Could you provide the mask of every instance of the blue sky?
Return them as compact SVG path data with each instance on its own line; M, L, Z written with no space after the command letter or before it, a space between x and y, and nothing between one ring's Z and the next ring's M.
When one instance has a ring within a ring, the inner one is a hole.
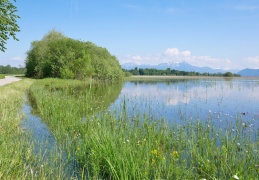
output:
M15 4L18 9L18 15L22 18L17 21L21 30L17 35L20 41L17 42L11 39L8 41L6 53L0 52L0 64L5 65L9 64L13 66L23 65L26 58L26 53L30 48L30 43L35 40L39 40L53 28L72 38L84 41L90 41L99 46L107 48L111 53L117 57L121 64L129 62L133 62L139 64L157 64L165 62L180 62L184 61L197 66L208 66L213 68L232 69L259 68L259 0L43 0L17 0Z

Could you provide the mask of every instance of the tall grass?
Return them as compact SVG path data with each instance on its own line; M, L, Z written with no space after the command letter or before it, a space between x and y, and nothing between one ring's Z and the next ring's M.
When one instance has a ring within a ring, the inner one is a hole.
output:
M254 179L258 178L259 164L259 146L258 142L253 142L251 137L258 136L255 131L247 131L243 121L237 117L235 126L224 127L224 130L217 129L210 121L193 121L187 122L183 125L168 126L163 120L153 120L149 119L144 115L138 115L130 119L125 108L118 118L115 118L114 113L106 111L107 106L116 99L121 88L102 86L94 88L85 83L77 81L68 81L53 79L47 79L38 81L30 88L30 98L39 114L48 125L60 143L65 148L69 159L73 161L79 172L80 178L99 179L216 179L231 179L239 177L241 179ZM120 106L128 106L125 103Z
M6 178L7 179L15 179L19 177L29 177L29 173L30 169L25 163L24 165L24 160L30 156L30 144L24 141L24 132L19 125L22 118L21 106L24 99L25 92L34 81L26 79L22 81L1 87L0 88L0 135L0 179Z
M28 79L24 79L20 81L0 87L0 157L0 179L64 179L69 178L66 174L64 166L64 162L62 162L62 156L63 152L58 148L52 151L50 155L46 156L48 153L46 149L45 152L38 153L34 153L36 149L41 151L45 148L37 147L33 140L34 138L32 133L27 131L23 125L26 121L26 117L22 110L22 106L25 100L26 94L31 85L36 81L34 80ZM38 146L45 146L46 142L42 143L37 143ZM49 157L50 160L46 161Z

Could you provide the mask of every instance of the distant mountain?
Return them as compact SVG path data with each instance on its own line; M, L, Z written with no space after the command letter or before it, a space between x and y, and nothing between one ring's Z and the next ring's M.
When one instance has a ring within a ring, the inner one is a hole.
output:
M185 62L178 63L170 62L168 63L163 63L156 65L138 65L133 63L129 63L123 64L121 65L123 69L130 70L136 68L134 67L140 68L144 68L142 69L149 68L153 68L162 70L166 70L168 68L183 71L192 71L202 73L223 73L227 72L227 71L219 69L213 69L209 67L201 67L193 66ZM234 70L229 70L233 73L235 73L238 71Z
M238 72L238 74L240 74L242 76L259 76L259 69L250 69L246 68L248 69L244 69Z

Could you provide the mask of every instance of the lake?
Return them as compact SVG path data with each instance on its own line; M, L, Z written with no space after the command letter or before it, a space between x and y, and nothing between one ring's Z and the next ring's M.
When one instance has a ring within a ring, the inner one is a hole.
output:
M219 128L223 128L224 126L234 124L237 119L241 119L244 124L243 125L253 128L258 128L259 112L259 79L253 78L235 78L231 79L217 78L209 78L185 79L166 79L162 81L131 81L125 82L121 92L118 98L109 108L109 110L116 110L118 113L123 111L123 104L125 103L127 114L132 117L144 115L155 120L163 118L170 124L182 124L188 122L188 121L199 120L203 122L208 121L214 124Z

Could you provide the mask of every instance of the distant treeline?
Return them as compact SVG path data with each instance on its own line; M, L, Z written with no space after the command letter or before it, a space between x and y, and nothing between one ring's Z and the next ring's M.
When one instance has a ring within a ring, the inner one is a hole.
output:
M139 68L139 70L136 66L136 68L131 70L127 70L123 69L124 73L125 71L126 76L135 75L155 75L166 76L164 75L173 76L215 76L232 77L238 77L241 75L237 74L234 74L230 72L222 73L207 73L209 72L204 73L183 71L168 68L165 70L160 70L152 68L144 68L146 69Z
M16 68L18 67L11 67L10 65L4 66L0 65L0 74L25 74L26 70L26 68L22 67Z

